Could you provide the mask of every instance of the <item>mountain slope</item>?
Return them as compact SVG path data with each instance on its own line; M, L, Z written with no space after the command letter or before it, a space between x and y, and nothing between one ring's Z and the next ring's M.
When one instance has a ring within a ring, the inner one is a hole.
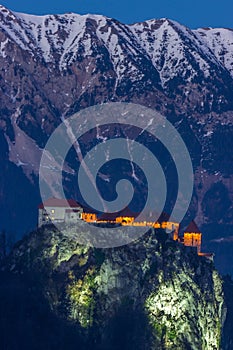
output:
M82 16L75 14L37 16L15 13L1 6L0 11L0 126L3 137L1 142L5 153L0 160L4 171L0 192L2 205L5 209L1 222L2 228L25 231L35 226L37 212L36 203L40 201L38 190L38 169L43 148L52 132L64 118L86 107L110 101L121 101L134 102L158 110L174 124L184 138L193 160L195 175L194 197L189 213L201 225L205 224L207 241L230 230L233 223L233 177L232 140L233 124L232 31L227 29L205 29L191 30L174 21L167 19L154 20L128 25L123 24L113 19L97 15L86 15ZM12 166L17 167L25 179L22 191L26 194L25 199L19 202L16 197L15 185L6 181L12 178L11 172ZM28 212L30 206L33 215L27 215L27 222L23 220L18 221L21 211ZM70 193L78 199L78 192L71 188ZM30 197L31 190L34 194L32 203ZM221 190L216 190L215 184L219 184ZM215 216L213 202L217 212Z
M232 29L224 28L206 28L202 29L199 29L194 32L198 33L201 37L204 43L209 47L216 57L229 72L233 75L233 31Z

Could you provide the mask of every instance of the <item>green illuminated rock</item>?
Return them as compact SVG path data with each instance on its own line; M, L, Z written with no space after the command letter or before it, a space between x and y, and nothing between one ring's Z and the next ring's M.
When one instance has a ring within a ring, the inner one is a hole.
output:
M203 257L198 257L194 249L185 247L168 239L165 232L151 230L137 241L126 246L108 249L99 249L81 246L77 241L72 228L66 228L62 234L52 227L46 227L33 233L18 244L5 264L4 269L12 274L22 276L30 276L30 283L40 291L48 302L53 313L58 319L76 327L76 331L79 335L84 348L90 346L94 349L137 349L208 350L220 349L221 335L225 314L225 310L222 286L222 282L214 267L213 262ZM83 229L82 222L79 229Z

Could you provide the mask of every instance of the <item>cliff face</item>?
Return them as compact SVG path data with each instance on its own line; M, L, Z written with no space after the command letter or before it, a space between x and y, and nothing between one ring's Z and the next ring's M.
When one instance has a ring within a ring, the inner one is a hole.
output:
M129 245L112 249L96 249L79 245L70 227L65 234L58 232L52 227L47 227L33 233L18 244L5 264L3 268L5 274L10 271L10 276L20 276L30 282L30 291L41 293L48 303L53 313L61 320L75 327L81 344L86 348L103 349L177 349L216 350L220 348L221 330L224 317L224 301L221 281L211 261L197 256L195 251L168 240L164 231L149 231L143 238ZM73 348L71 344L66 343L66 348ZM42 299L38 298L36 302L40 304ZM47 340L51 338L51 333Z

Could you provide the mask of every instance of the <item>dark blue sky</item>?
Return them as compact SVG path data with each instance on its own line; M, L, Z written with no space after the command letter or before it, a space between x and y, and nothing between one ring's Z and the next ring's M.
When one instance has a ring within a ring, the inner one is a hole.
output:
M228 27L233 28L233 0L142 0L68 0L44 0L40 1L36 0L2 0L1 4L14 11L37 14L73 12L82 14L91 13L101 14L115 18L125 23L131 23L145 20L146 19L165 17L176 20L192 28L208 26L217 27Z

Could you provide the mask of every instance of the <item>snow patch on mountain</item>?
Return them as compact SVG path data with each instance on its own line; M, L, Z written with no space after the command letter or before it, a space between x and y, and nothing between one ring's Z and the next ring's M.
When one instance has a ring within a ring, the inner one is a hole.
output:
M210 64L220 65L219 64L216 58L210 50L192 31L176 22L166 19L162 19L160 20L151 20L141 23L137 23L130 26L134 34L151 59L154 66L160 73L160 77L163 85L168 81L177 76L180 76L190 82L197 74L196 62L198 64L199 68L204 74L205 77L210 76ZM193 60L193 64L189 63Z
M92 19L103 26L106 21L105 17L98 15L82 15L74 14L35 16L21 13L11 12L3 7L1 7L0 12L2 19L0 23L0 26L5 33L24 50L30 51L32 55L39 54L48 63L54 63L56 57L59 57L59 66L61 70L76 59L78 49L81 45L84 49L84 55L88 56L92 54L92 43L90 34L86 31L87 27L86 23L87 19Z
M204 78L211 76L213 65L228 69L233 76L233 31L226 29L205 29L191 30L176 22L165 18L158 20L151 20L131 25L124 25L119 22L100 15L80 15L72 13L60 15L50 15L38 16L12 12L0 5L0 26L9 39L17 43L23 50L27 50L34 56L59 67L60 71L66 70L69 65L76 61L79 54L83 58L93 56L98 57L98 47L105 47L111 59L117 78L118 83L124 75L130 74L132 81L142 79L144 75L140 67L140 58L148 60L160 74L160 79L163 85L176 77L181 78L187 82L191 82L201 71ZM5 47L9 41L5 40L0 45L0 55L5 57Z
M233 77L233 30L225 28L202 28L194 31L194 33L198 34L202 39L206 46L208 46L210 50L214 53L216 57L219 61L231 74Z
M8 37L6 40L0 43L0 55L4 58L8 57L7 56L6 51L5 53L5 49L9 41Z

